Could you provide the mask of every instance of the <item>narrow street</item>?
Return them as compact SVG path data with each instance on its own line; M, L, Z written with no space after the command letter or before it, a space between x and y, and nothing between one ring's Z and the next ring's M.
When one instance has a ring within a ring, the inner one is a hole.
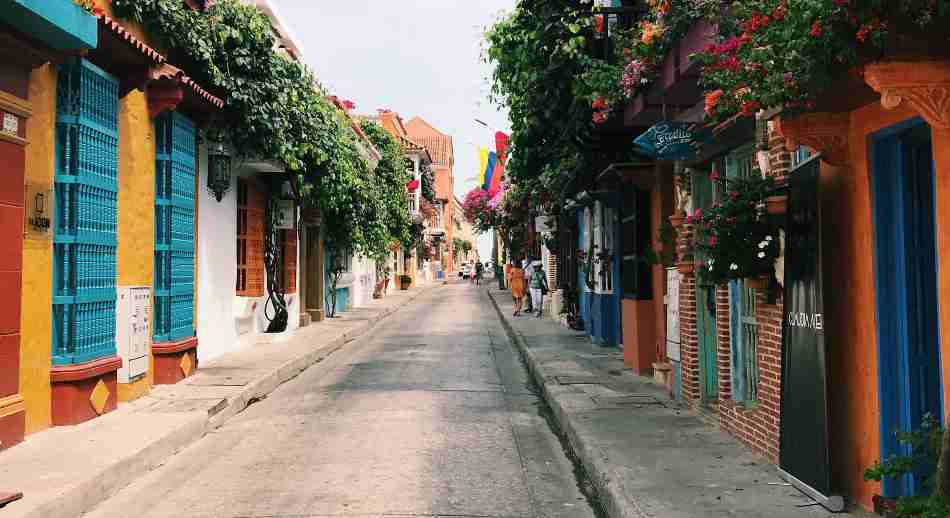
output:
M149 518L372 516L591 517L595 514L580 490L571 463L540 411L538 399L483 290L460 283L433 289L370 332L314 366L130 486L86 515L91 518L129 516Z

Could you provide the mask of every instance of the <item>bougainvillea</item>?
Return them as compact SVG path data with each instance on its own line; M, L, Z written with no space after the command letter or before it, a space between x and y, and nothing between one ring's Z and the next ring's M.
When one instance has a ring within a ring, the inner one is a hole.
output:
M477 230L486 231L496 225L495 208L490 206L494 193L488 190L477 187L467 193L463 202L462 207L463 213L465 217Z
M816 99L844 73L859 74L861 64L895 53L914 53L944 52L950 41L950 0L914 0L899 2L871 0L740 0L732 3L736 32L732 35L721 31L723 40L708 47L696 56L704 65L702 82L707 91L706 110L710 119L721 120L736 115L748 115L763 107L779 107L789 111L814 109Z

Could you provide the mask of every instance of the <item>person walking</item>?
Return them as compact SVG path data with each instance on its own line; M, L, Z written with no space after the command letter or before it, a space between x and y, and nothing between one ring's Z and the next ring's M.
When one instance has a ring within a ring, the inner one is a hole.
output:
M484 266L482 262L478 261L475 265L475 282L476 286L479 286L484 270Z
M534 261L529 257L531 256L526 256L523 262L524 279L527 283L532 277L534 266ZM533 306L532 301L529 296L527 299L527 306L526 310L529 314L533 312Z
M538 262L534 267L529 281L532 304L536 312L538 318L541 318L543 314L543 297L548 290L546 275L540 262Z
M509 273L509 284L512 296L515 302L515 308L513 316L519 316L521 311L525 293L525 279L524 270L516 265L517 263L511 267Z

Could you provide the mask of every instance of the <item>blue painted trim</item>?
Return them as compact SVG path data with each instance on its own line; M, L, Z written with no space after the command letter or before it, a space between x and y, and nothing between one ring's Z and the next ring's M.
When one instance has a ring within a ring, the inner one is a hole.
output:
M893 431L915 429L919 424L913 410L911 399L919 397L911 383L913 361L910 357L911 327L908 316L922 310L915 307L909 307L907 279L907 215L908 177L904 168L904 151L901 135L909 130L926 124L921 118L915 117L881 130L872 135L871 158L871 199L874 228L874 275L876 298L875 310L877 321L878 385L880 408L880 451L882 459L910 453L910 447L898 443ZM889 497L918 494L922 483L909 474L896 479L890 478L883 480L882 494ZM935 177L931 176L932 192L931 211L936 209ZM939 373L940 357L939 332L936 337L936 367ZM939 397L938 408L943 409L943 391L937 386ZM923 303L939 306L936 297ZM939 268L939 262L935 256L934 265ZM940 381L942 387L943 379L941 371ZM931 174L936 175L934 165ZM933 225L936 232L936 220Z
M96 48L98 41L98 29L96 17L70 0L13 0L0 9L0 20L37 39L57 50L89 49Z

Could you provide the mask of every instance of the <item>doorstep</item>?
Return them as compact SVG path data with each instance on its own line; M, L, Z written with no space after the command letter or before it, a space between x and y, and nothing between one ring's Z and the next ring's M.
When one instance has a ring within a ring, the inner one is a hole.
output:
M486 289L511 339L522 354L528 368L553 413L554 419L584 468L609 518L645 517L688 518L699 516L712 518L741 516L779 518L815 518L833 516L784 480L776 468L682 404L671 399L665 388L657 385L652 377L638 377L624 367L622 356L579 338L583 333L563 328L551 320L511 316L513 303L508 292ZM868 516L862 510L851 516Z
M397 293L344 313L339 317L301 328L285 339L273 344L264 338L247 348L227 354L201 365L195 373L177 384L157 386L146 395L98 418L73 426L59 426L27 436L24 442L0 453L0 492L23 493L22 498L7 505L0 514L4 518L60 518L80 516L142 475L164 463L166 459L200 438L304 370L368 331L379 322L431 288L426 288Z

